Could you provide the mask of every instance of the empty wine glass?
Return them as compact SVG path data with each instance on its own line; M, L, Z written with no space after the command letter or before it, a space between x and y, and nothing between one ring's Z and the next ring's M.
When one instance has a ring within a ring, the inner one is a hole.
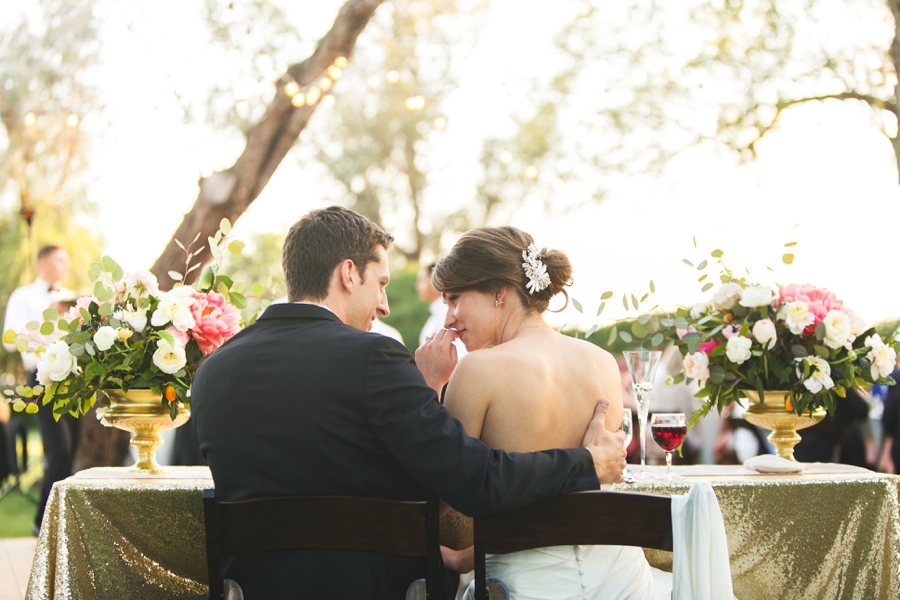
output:
M680 479L680 476L671 474L671 467L672 453L683 443L687 429L684 413L654 413L651 422L651 434L654 440L666 453L667 468L665 478L670 479Z
M651 479L655 477L645 470L645 461L646 453L645 448L646 438L645 434L646 422L649 411L650 399L657 368L661 355L661 351L637 350L635 351L625 351L623 354L632 379L632 385L638 410L638 414L641 456L641 470L636 474L636 478Z
M623 409L622 425L621 430L624 431L625 435L624 445L626 449L629 447L633 437L633 418L631 409L627 408ZM627 465L623 471L623 479L625 483L634 483L634 475Z

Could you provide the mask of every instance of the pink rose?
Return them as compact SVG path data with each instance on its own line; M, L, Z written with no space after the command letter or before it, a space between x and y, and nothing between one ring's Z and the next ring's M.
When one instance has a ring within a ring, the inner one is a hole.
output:
M170 326L165 330L172 335L175 341L175 344L183 348L185 347L190 340L188 334L180 330L173 326Z
M196 324L190 331L191 336L196 340L203 355L208 355L237 333L240 329L239 323L240 313L238 309L232 305L227 304L223 295L215 292L203 293L192 292L192 297L195 301L191 308L192 315Z
M703 343L699 347L699 351L704 353L708 355L713 349L722 344L722 341L719 339L713 339Z
M82 308L89 310L91 303L97 304L98 308L102 304L96 297L93 296L89 297L80 297L75 300L75 306L71 307L62 317L65 321L70 322L78 317L79 321L79 325L84 325L85 321L81 316L80 309Z

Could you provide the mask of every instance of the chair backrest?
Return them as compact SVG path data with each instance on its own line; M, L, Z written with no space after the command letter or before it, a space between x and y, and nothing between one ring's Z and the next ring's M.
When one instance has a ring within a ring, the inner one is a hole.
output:
M636 546L671 551L673 546L671 510L671 498L663 496L620 492L590 491L566 494L553 499L474 519L475 600L487 600L485 562L486 554L503 554L535 548L559 545L619 545Z
M414 557L427 556L426 590L429 599L439 599L440 592L439 502L436 498L415 502L363 497L327 496L283 496L263 497L230 502L216 501L214 490L208 489L203 492L210 598L216 600L221 599L223 582L219 570L219 555L242 555L271 550L310 549L333 549L362 550Z

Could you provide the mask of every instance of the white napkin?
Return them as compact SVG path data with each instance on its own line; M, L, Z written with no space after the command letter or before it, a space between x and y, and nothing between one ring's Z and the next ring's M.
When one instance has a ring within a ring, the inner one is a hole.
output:
M722 515L715 495L709 482L701 481L695 483L688 494L673 496L671 507L673 526L673 588L672 599L677 600L720 600L726 598L734 599L727 542Z
M779 456L770 454L763 454L746 460L743 464L746 468L762 473L798 473L803 471L807 468L805 464L788 460Z

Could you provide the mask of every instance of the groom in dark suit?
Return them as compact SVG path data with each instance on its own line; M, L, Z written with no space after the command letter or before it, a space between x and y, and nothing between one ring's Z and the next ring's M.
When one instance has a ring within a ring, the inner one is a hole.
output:
M192 386L192 408L202 452L208 458L219 501L271 495L353 495L422 500L430 490L463 514L474 516L515 507L570 491L599 488L599 482L619 481L625 464L622 434L610 434L601 427L606 407L603 401L585 438L586 448L517 454L493 450L469 436L439 403L434 389L450 376L446 360L423 366L427 380L405 348L389 338L368 332L375 317L389 315L385 289L389 280L387 251L393 239L370 220L337 206L311 212L293 226L285 241L282 260L290 303L270 306L259 319L213 353L198 370ZM292 550L225 559L224 576L239 582L248 600L283 598L402 599L410 582L425 575L425 559L340 550Z

